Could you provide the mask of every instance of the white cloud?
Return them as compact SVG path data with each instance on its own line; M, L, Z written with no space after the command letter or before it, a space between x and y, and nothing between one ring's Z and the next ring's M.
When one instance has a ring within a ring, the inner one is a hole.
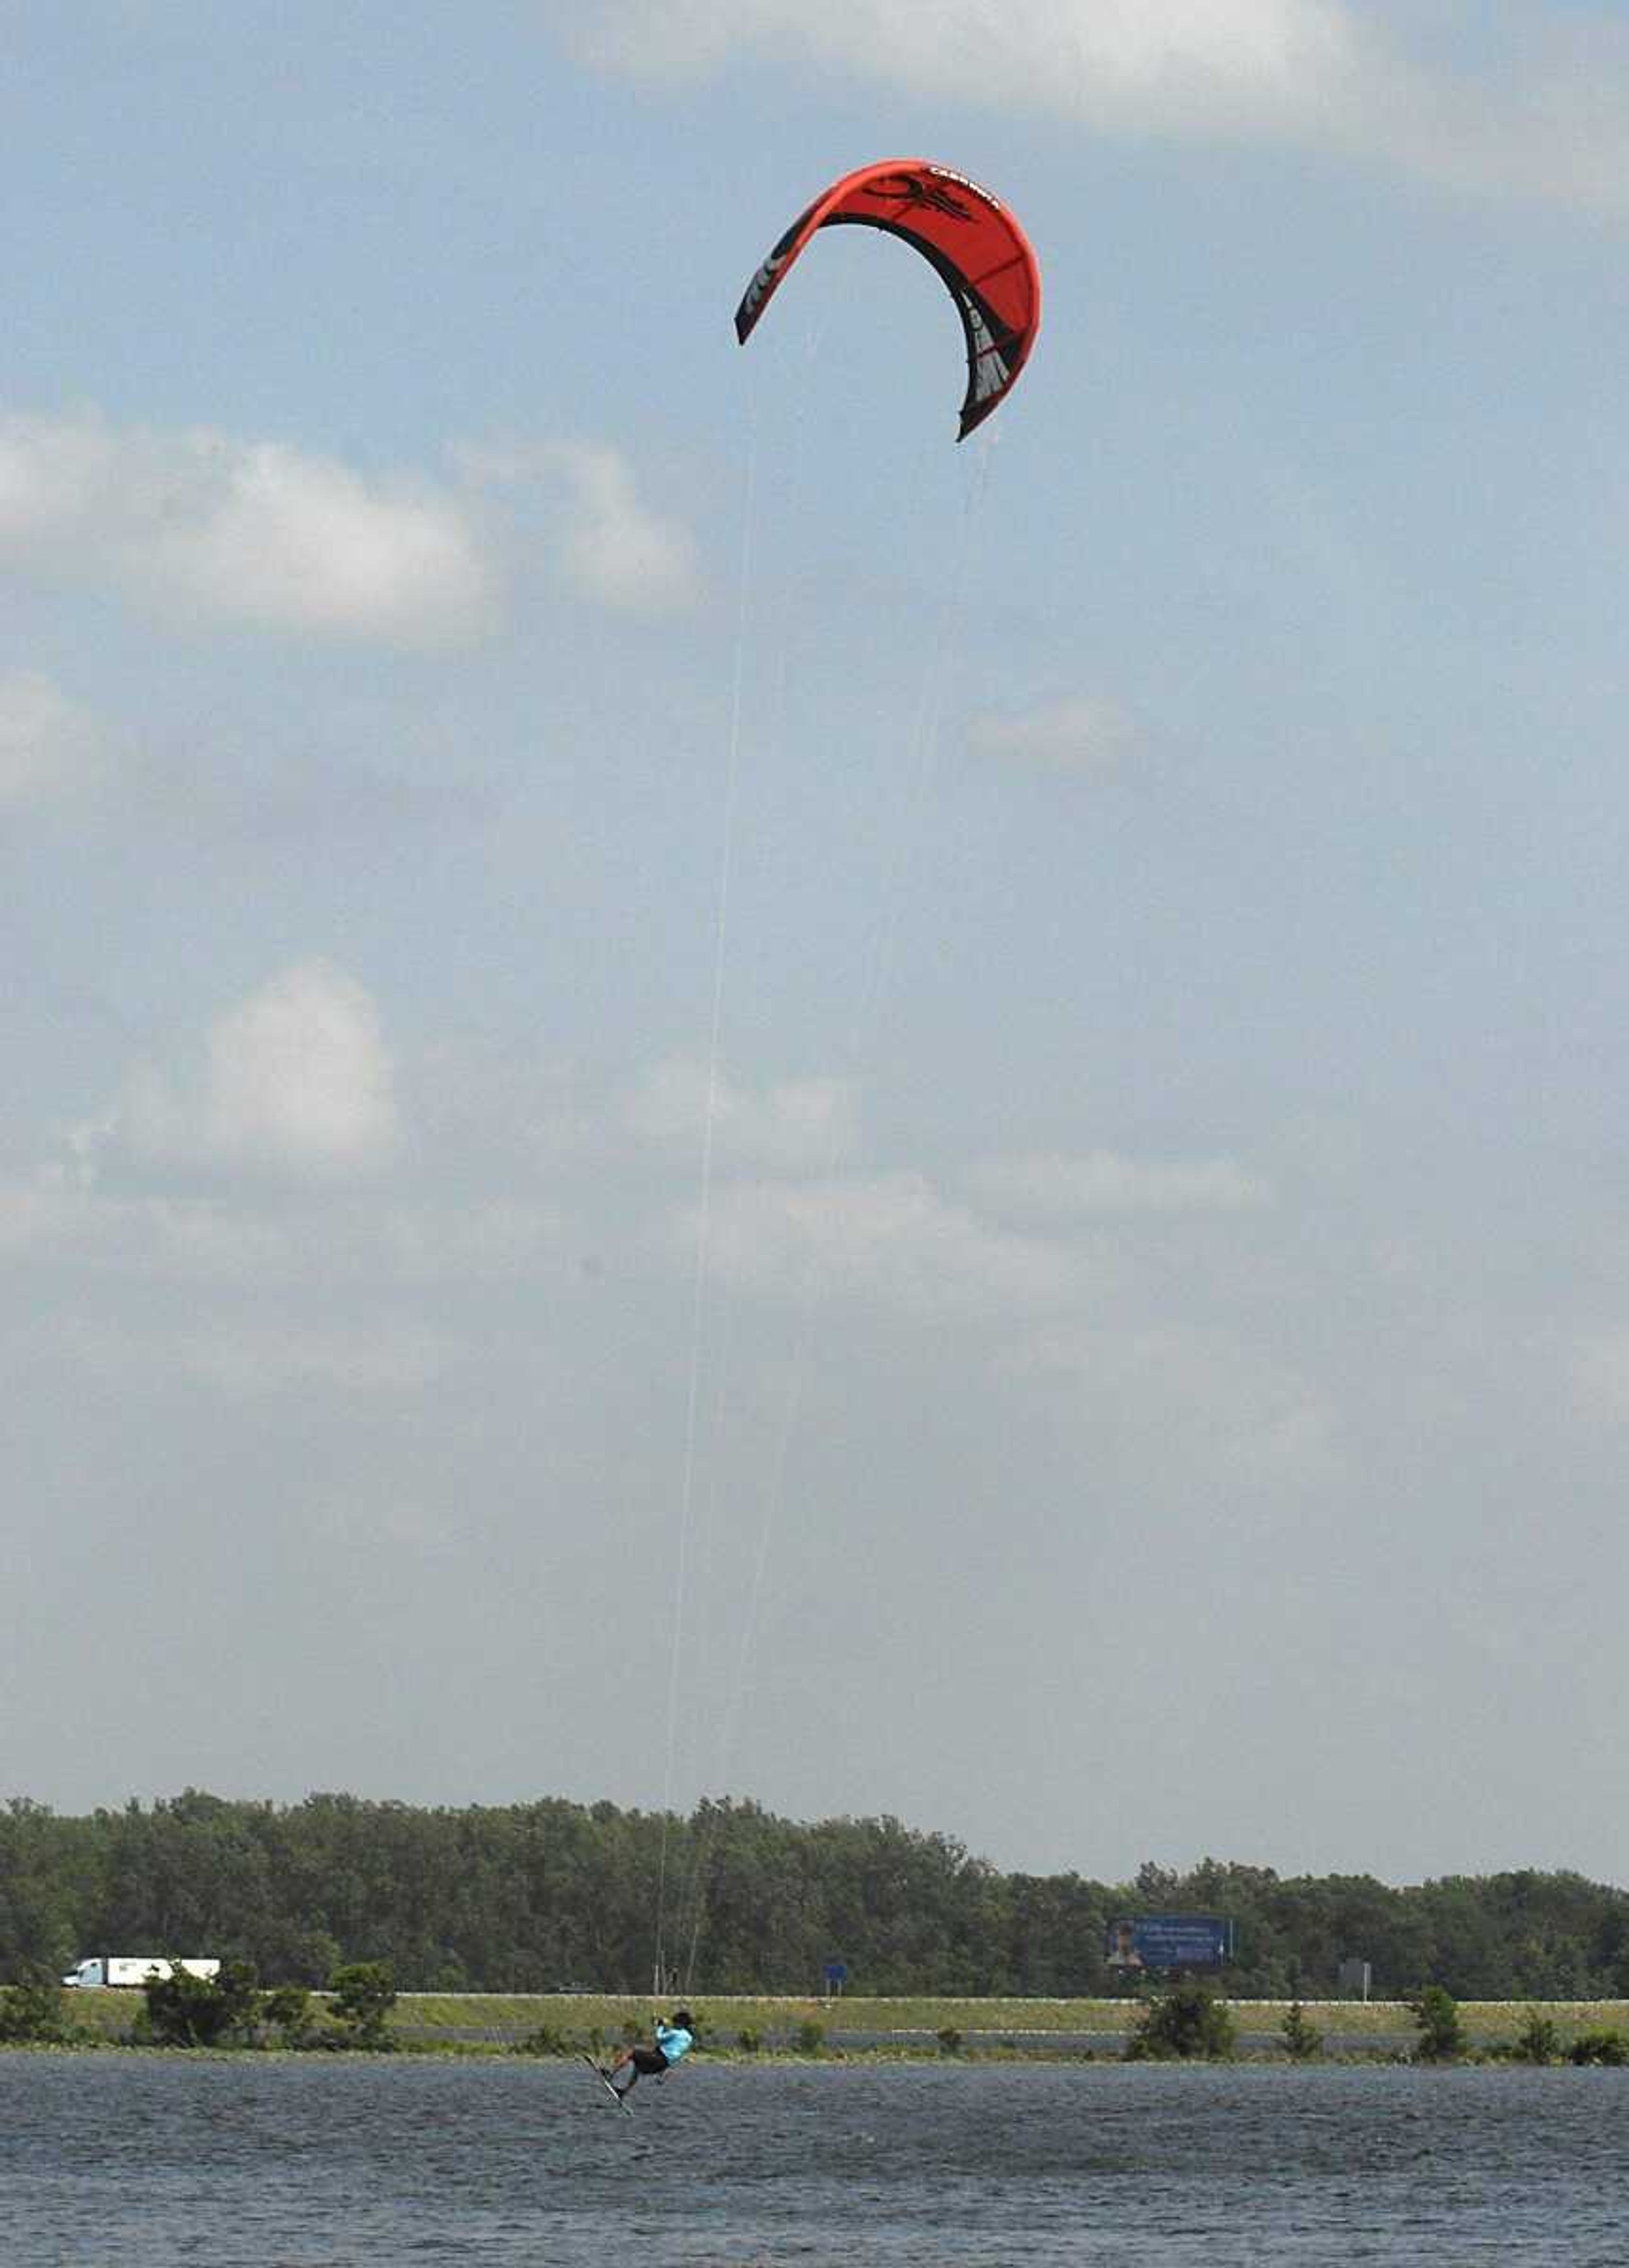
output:
M1065 1256L1043 1241L990 1228L969 1211L946 1200L919 1174L903 1172L863 1180L748 1185L726 1192L713 1208L709 1262L719 1278L752 1290L800 1300L846 1300L926 1320L987 1321L1047 1309L1068 1296L1075 1279ZM693 1213L683 1225L687 1248L692 1247L697 1224Z
M1064 1322L1042 1332L1005 1366L1013 1374L1060 1388L1067 1409L1095 1436L1111 1428L1138 1439L1139 1459L1154 1454L1212 1477L1256 1486L1300 1487L1332 1480L1338 1469L1337 1413L1323 1392L1266 1354L1220 1333L1182 1326L1090 1328Z
M353 1239L360 1259L382 1268L392 1280L414 1285L455 1280L489 1283L527 1274L548 1251L559 1248L565 1233L564 1218L553 1208L498 1197L465 1206L424 1205L395 1208L357 1224Z
M1270 1193L1264 1182L1229 1158L1180 1161L1140 1160L1102 1150L1077 1156L1042 1153L991 1160L976 1169L971 1180L980 1194L1005 1209L1038 1217L1243 1211L1266 1204Z
M581 591L608 605L638 611L660 611L684 604L695 594L697 565L689 534L675 522L656 516L641 503L632 471L616 451L600 445L559 444L553 455L572 492L573 506L564 534L564 556L569 573Z
M650 75L714 70L741 55L839 67L926 96L1095 111L1105 106L1131 110L1145 122L1224 103L1234 112L1279 107L1347 63L1355 38L1348 12L1333 0L941 0L930 11L909 0L811 10L793 0L595 0L593 5L557 4L550 11L579 53L601 66Z
M0 1256L46 1263L66 1263L75 1271L192 1282L262 1283L285 1276L291 1268L291 1240L285 1225L231 1211L216 1200L111 1197L89 1188L13 1182L0 1186Z
M489 1285L527 1275L563 1248L567 1226L551 1209L499 1198L463 1206L434 1203L380 1204L327 1184L306 1190L309 1204L291 1203L282 1190L272 1205L259 1204L239 1190L231 1196L120 1195L64 1174L0 1183L0 1257L70 1272L151 1282L229 1286L258 1291L321 1285L326 1292L380 1285L416 1292L426 1286ZM104 1145L114 1137L104 1130L96 1138Z
M168 433L136 429L121 432L90 414L56 418L13 415L0 419L0 566L112 586L152 608L190 620L239 622L423 645L465 637L483 625L494 600L491 578L466 512L451 495L409 477L370 482L342 464L273 442L243 441L208 431Z
M208 1034L205 1066L197 1082L181 1082L150 1066L132 1077L116 1117L116 1132L138 1157L158 1162L198 1162L321 1177L365 1171L387 1160L400 1139L394 1073L372 1001L361 984L325 962L313 961L287 969L220 1018Z
M1584 1336L1574 1345L1572 1355L1572 1372L1574 1399L1581 1413L1590 1420L1614 1426L1629 1422L1629 1331L1604 1331Z
M708 1117L710 1084L715 1154L721 1160L770 1170L829 1173L852 1157L858 1143L859 1097L852 1083L836 1079L806 1079L773 1085L756 1093L731 1083L721 1075L711 1083L706 1064L679 1057L654 1066L641 1082L630 1108L632 1130L647 1140L700 1146Z
M711 71L745 59L846 73L929 101L1049 114L1108 133L1285 143L1345 151L1465 192L1542 196L1611 213L1629 211L1629 36L1609 12L1493 0L1459 26L1461 53L1451 62L1406 48L1430 31L1396 10L1394 39L1380 10L1342 0L940 0L931 11L910 0L807 8L798 0L545 0L545 14L574 52L596 67L656 77Z
M394 1559L402 1557L433 1560L462 1554L468 1548L468 1528L449 1507L391 1490L371 1501L359 1489L351 1489L342 1496L320 1500L313 1508L313 1523L324 1532L324 1547L330 1550L335 1538L372 1559L382 1552Z
M456 1338L412 1320L387 1314L338 1322L328 1316L263 1318L227 1307L213 1315L206 1329L148 1314L140 1327L121 1327L105 1309L82 1309L55 1315L30 1337L30 1350L66 1360L77 1376L137 1383L188 1381L245 1402L328 1389L381 1398L419 1394L436 1385L467 1359L467 1351Z
M88 712L69 699L49 679L36 672L21 668L0 671L0 811L41 803L83 781L93 768L99 753L100 732Z
M236 1324L217 1328L206 1335L184 1334L167 1351L176 1368L201 1382L247 1399L328 1388L380 1396L418 1394L436 1383L461 1359L456 1342L415 1324L378 1322L348 1327L291 1323L277 1326Z
M969 727L969 744L973 754L1045 772L1086 776L1106 776L1117 769L1137 739L1135 729L1128 717L1110 702L1080 696L1021 712L989 713L973 718Z
M701 577L697 545L682 522L656 513L642 499L635 471L623 453L606 442L562 440L509 448L471 446L460 452L461 461L470 476L500 486L538 486L555 505L552 534L556 563L564 580L579 595L617 611L652 615L675 611L692 604L699 594Z

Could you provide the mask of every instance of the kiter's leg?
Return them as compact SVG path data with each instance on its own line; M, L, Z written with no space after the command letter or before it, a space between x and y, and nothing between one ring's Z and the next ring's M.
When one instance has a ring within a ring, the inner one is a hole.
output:
M619 2093L627 2094L640 2076L664 2073L667 2067L666 2059L656 2051L641 2045L625 2051L616 2067L618 2071L625 2070L625 2078L615 2081Z

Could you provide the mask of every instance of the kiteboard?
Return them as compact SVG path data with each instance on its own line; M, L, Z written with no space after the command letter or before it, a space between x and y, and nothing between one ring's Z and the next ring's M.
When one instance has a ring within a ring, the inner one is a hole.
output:
M593 2058L585 2052L581 2058L595 2075L607 2092L623 2111L625 2115L631 2117L631 2110L625 2101L623 2093L613 2085L603 2070Z

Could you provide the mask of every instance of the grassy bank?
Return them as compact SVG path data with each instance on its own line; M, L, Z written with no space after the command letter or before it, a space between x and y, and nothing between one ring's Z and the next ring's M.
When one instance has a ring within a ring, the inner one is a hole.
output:
M763 2052L809 2050L816 2026L826 2050L938 2052L940 2034L956 2034L967 2050L1079 2052L1087 2046L1113 2055L1134 2026L1137 2003L1124 1999L1069 1999L845 1997L834 2002L788 1996L695 1996L704 2045L729 2051L752 2042ZM390 2028L404 2049L502 2049L542 2034L566 2046L608 2046L649 2029L652 2005L647 1999L601 1995L403 1994L393 2012ZM1417 2037L1418 2020L1404 2002L1303 2002L1308 2022L1349 2052L1406 2052ZM72 2021L99 2039L123 2038L142 2004L138 1992L90 1992L65 1997ZM1468 2038L1477 2047L1497 2047L1514 2040L1534 2003L1463 2002L1458 2011ZM1603 2028L1629 2031L1629 2000L1542 2003L1565 2038ZM1277 2038L1288 2003L1242 2000L1229 2002L1245 2040Z
M833 2001L793 1997L693 1996L705 2043L732 2046L744 2031L767 2045L792 2042L806 2026L817 2025L832 2043L848 2036L909 2045L954 2030L971 2046L1011 2041L1041 2045L1050 2039L1123 2041L1135 2026L1138 2003L1125 1999L844 1998ZM399 2032L456 2034L475 2029L523 2034L543 2028L615 2041L630 2023L642 2035L648 2028L652 2004L646 1999L588 1995L514 1996L403 1994L393 2019ZM1419 2021L1406 2002L1308 2001L1301 2004L1308 2020L1323 2033L1383 2048L1412 2044ZM1514 2038L1533 2003L1463 2002L1458 2012L1468 2036L1479 2043L1496 2044ZM1629 2000L1547 2002L1544 2009L1565 2033L1603 2027L1629 2029ZM1243 2035L1276 2035L1291 2004L1285 2001L1236 2000L1229 2003Z

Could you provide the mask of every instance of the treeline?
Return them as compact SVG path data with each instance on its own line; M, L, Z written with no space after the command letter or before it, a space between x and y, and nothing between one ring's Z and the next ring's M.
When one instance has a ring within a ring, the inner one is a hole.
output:
M1102 1960L1109 1920L1157 1911L1227 1914L1236 1924L1237 1956L1225 1987L1236 1997L1330 1997L1343 1959L1367 1960L1375 1997L1402 1998L1435 1983L1460 1999L1629 1998L1629 1893L1566 1873L1514 1872L1392 1889L1368 1876L1280 1878L1272 1869L1207 1859L1186 1872L1146 1865L1130 1884L1001 1872L949 1838L881 1818L793 1823L748 1802L706 1802L687 1819L551 1800L503 1807L426 1809L330 1793L284 1807L189 1791L172 1799L70 1818L22 1798L0 1811L0 1983L95 1953L212 1955L247 1961L265 1984L322 1985L344 1963L385 1961L402 1991L645 1992L659 1949L674 1977L700 1992L814 1992L830 1961L845 1964L849 1992L883 1994L1090 1996L1133 1988Z

